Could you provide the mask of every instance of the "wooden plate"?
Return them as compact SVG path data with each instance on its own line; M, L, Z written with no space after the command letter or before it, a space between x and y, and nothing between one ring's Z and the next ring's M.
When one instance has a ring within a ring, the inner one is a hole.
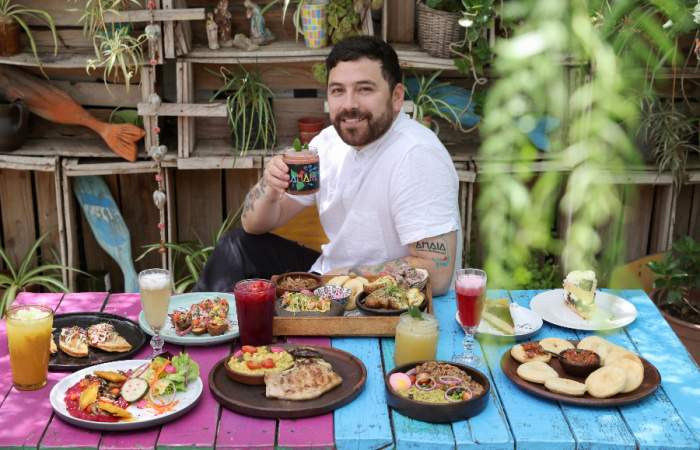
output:
M609 398L601 399L593 397L587 393L580 397L571 396L552 392L546 389L544 385L525 381L517 375L516 371L520 363L513 358L507 350L501 360L501 367L507 377L519 387L528 392L541 397L566 403L587 406L616 406L634 403L651 394L657 389L661 380L660 374L654 365L640 356L644 369L644 377L641 385L635 390L628 393L621 393ZM564 371L558 359L554 357L547 363L556 370L560 377L570 379L584 383L585 378L571 376ZM578 340L570 342L577 344Z
M239 413L257 417L285 419L315 416L330 412L349 403L357 397L363 389L367 375L365 366L358 358L346 352L332 348L285 344L278 344L287 350L298 347L308 347L319 352L323 357L344 380L341 385L315 399L302 401L292 401L266 398L265 393L265 386L255 386L242 384L231 380L227 374L224 366L230 355L217 363L209 374L209 386L213 395L222 406Z
M358 309L362 311L366 314L372 315L397 316L402 314L408 311L408 308L396 310L391 309L377 308L372 308L365 305L365 301L368 295L364 292L359 294L356 300L356 304ZM424 310L427 305L428 300L426 296L424 291L421 291L425 297L423 301L419 306L419 310Z
M389 383L389 379L392 374L398 372L406 372L426 361L419 361L400 366L387 373L385 377L385 383L387 399L387 405L404 415L418 420L435 423L445 423L459 421L475 416L484 410L487 405L490 391L490 384L487 377L481 372L471 367L450 361L435 361L437 362L451 365L457 367L465 372L484 387L484 393L468 401L440 404L434 404L410 399L394 392Z
M111 313L78 313L58 314L54 316L53 323L54 330L52 337L57 345L61 329L74 326L79 326L86 329L90 326L98 323L105 322L112 324L117 332L133 346L129 352L108 352L89 346L87 357L77 358L64 353L60 348L56 354L51 356L49 360L49 371L74 371L87 367L117 360L128 359L134 354L139 351L146 342L146 336L137 323L129 319L112 314Z

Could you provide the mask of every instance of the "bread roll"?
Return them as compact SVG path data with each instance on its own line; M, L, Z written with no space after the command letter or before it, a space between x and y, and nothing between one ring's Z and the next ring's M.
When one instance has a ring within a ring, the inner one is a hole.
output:
M604 363L606 357L613 345L606 340L598 336L592 335L594 336L589 336L583 339L578 343L577 348L592 351L598 354L601 360L601 364Z
M603 364L605 366L609 365L620 360L629 360L637 363L642 365L642 363L638 356L626 349L622 347L614 345L610 351L606 356L605 360Z
M573 396L581 396L585 394L587 388L585 384L569 379L562 378L556 377L558 378L550 378L546 380L544 384L547 389L553 392Z
M342 286L351 290L351 294L345 307L345 310L348 311L356 309L356 301L360 293L362 293L364 287L369 281L365 278L361 277L349 278L351 279L346 280Z
M626 393L631 392L638 388L642 384L644 376L644 368L642 363L627 359L619 359L605 366L608 367L616 367L621 369L625 372L626 380L622 393Z
M547 353L538 353L532 356L528 354L522 344L517 344L511 348L510 355L519 362L524 363L535 361L547 362L551 359L551 355ZM530 345L534 343L527 343L524 345Z
M536 383L543 384L550 378L558 377L557 372L550 366L544 362L540 361L532 361L521 364L515 372L524 380Z
M626 380L626 375L624 370L618 367L607 366L600 368L593 372L586 378L585 383L588 393L592 396L598 398L606 398L611 397L621 392L625 388Z
M539 341L540 346L545 350L553 353L558 354L564 350L576 348L571 342L560 338L552 337L550 338L545 338Z
M330 285L342 287L346 281L347 282L350 278L350 276L346 275L341 275L331 278L326 284L326 285Z

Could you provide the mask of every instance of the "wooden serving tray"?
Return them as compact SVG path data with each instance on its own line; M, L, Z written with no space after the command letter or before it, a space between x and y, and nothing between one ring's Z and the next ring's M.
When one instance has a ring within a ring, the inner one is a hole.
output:
M273 322L273 334L277 336L366 336L371 337L394 336L396 327L399 321L399 316L376 316L364 315L349 317L344 316L332 317L281 317L275 316ZM429 278L423 292L426 296L427 301L426 312L433 313L431 282ZM324 284L334 276L322 276ZM367 276L368 281L374 281L379 276Z

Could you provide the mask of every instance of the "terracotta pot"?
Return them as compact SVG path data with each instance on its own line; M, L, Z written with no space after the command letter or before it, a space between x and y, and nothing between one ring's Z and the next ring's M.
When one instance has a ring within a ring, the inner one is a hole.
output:
M700 365L700 325L691 323L672 316L662 311L664 317L683 344L694 359Z
M298 120L298 126L300 135L300 139L302 144L306 144L310 142L314 137L320 133L325 126L325 118L315 117L304 117L299 119Z
M18 54L20 50L20 36L18 24L12 20L0 19L0 56L4 57Z

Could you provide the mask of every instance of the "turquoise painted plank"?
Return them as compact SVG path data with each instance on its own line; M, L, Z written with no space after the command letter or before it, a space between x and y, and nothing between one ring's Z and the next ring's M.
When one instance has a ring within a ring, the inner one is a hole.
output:
M590 408L560 403L560 407L564 414L579 448L583 448L595 450L620 449L634 449L636 445L635 439L631 434L617 408ZM544 323L542 331L534 338L538 340L548 337L555 337L574 340L582 338L573 330ZM530 300L538 293L543 291L511 291L512 300L523 306L529 306Z
M470 449L474 448L494 450L514 449L514 442L495 387L491 389L489 405L478 415L468 420L452 423L452 427L456 445L458 449ZM452 360L455 354L461 353L464 332L455 319L456 311L456 301L454 291L449 291L448 295L434 298L434 312L440 324L440 331L437 358L443 360ZM493 381L489 368L484 366L478 368L486 375L493 387ZM480 347L476 352L481 353Z
M515 440L517 448L538 450L543 449L575 449L576 443L563 412L556 403L533 396L523 391L508 379L500 368L500 361L504 353L510 350L513 342L498 340L481 339L481 346L492 372L493 380L510 424L512 434ZM489 290L488 298L497 298L507 296L507 292L501 291ZM522 305L527 307L527 303L518 302ZM538 334L535 339L539 338Z
M393 410L390 411L393 423L395 442L395 447L397 450L410 449L453 449L455 446L455 441L450 424L433 424L416 420L405 416ZM385 374L395 367L394 360L394 338L381 338L381 345Z
M363 362L367 370L367 380L361 394L352 402L334 412L334 430L336 449L341 450L359 450L380 448L393 444L393 439L388 409L386 402L379 340L375 338L333 338L332 347L352 353Z
M700 371L656 307L642 290L615 292L635 304L638 311L638 318L625 331L606 336L612 342L635 351L654 364L661 374L662 386L654 395L637 404L619 408L629 427L637 439L640 449L682 448L700 448L700 377Z

